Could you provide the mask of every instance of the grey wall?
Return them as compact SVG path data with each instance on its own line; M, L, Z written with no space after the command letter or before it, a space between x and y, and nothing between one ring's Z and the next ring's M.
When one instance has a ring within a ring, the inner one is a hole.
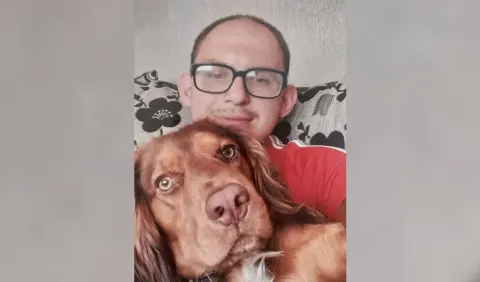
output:
M476 0L398 1L369 1L347 0L348 56L347 60L349 93L348 110L348 197L349 235L348 239L349 281L420 282L480 282L480 163L479 92L476 87L480 74L480 46L479 20L480 2Z
M291 82L301 85L308 85L342 79L346 71L346 45L345 0L273 0L252 1L218 0L136 0L135 5L136 28L135 33L135 74L139 74L152 69L158 70L161 79L176 82L178 75L188 69L189 63L189 56L195 36L200 32L202 28L217 18L236 13L251 13L264 18L272 23L283 32L290 47L292 55L291 76Z

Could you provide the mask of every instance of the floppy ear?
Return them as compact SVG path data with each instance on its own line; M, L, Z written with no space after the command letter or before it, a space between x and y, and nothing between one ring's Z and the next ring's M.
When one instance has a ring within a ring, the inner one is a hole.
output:
M342 223L330 223L324 225L324 230L323 234L319 232L315 243L317 243L320 251L315 252L318 267L323 277L331 279L333 281L346 281L346 243L346 229Z
M258 192L268 206L274 222L279 223L287 223L291 222L300 223L322 223L326 221L325 217L321 213L302 204L298 204L294 203L286 186L281 180L279 172L270 160L262 144L252 137L244 135L242 137L245 149L245 154L251 168L254 181Z
M141 150L137 149L134 159L134 175L135 217L134 254L135 281L138 282L142 281L147 282L174 281L176 276L175 266L172 254L165 239L166 238L162 231L158 226L155 221L149 205L150 200L141 184L142 167Z

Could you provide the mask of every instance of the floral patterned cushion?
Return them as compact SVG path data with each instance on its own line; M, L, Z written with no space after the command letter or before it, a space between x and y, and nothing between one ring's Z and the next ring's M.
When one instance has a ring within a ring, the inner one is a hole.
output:
M345 149L346 127L346 88L343 82L336 81L309 87L298 87L298 102L289 116L279 122L272 133L284 143L294 140L300 140L309 145L325 145ZM177 85L159 80L157 71L153 70L134 78L134 148L154 137L174 131L191 122L190 110L180 103Z
M283 120L279 122L274 130L273 134L277 137L284 143L294 140L300 140L304 143L310 145L322 145L335 147L345 149L346 137L346 88L342 82L336 81L310 87L302 87L298 88L298 94L297 103L292 112Z

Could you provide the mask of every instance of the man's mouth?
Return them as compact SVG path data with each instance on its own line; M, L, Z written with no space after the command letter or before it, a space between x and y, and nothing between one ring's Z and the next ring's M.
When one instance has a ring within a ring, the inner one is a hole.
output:
M237 122L248 122L252 120L253 119L251 116L247 115L229 114L224 114L220 115L217 115L215 116L216 118L228 121Z
M244 126L253 120L253 117L252 117L248 115L242 115L234 114L236 115L230 114L224 114L220 115L216 115L212 118L219 123L223 125L242 126Z

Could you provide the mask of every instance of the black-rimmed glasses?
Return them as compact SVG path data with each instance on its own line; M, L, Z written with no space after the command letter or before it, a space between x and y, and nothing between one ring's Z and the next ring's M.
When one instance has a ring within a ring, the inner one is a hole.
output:
M238 77L242 77L245 88L249 94L255 97L269 99L278 97L286 86L287 80L285 72L273 69L265 68L250 68L245 70L237 71L232 67L224 64L212 63L202 63L200 64L193 64L190 71L196 88L201 91L212 94L222 94L229 90L234 81Z

